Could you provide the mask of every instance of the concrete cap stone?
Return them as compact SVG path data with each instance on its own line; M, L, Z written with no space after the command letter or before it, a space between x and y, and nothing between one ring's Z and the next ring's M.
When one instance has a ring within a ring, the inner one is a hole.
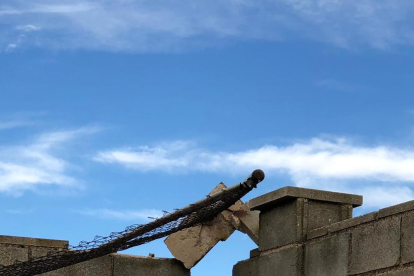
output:
M22 245L25 246L34 246L45 247L56 248L67 249L68 247L68 241L60 240L43 239L35 238L22 237L10 236L0 235L0 244Z
M251 210L265 210L277 205L283 204L289 201L299 198L303 198L312 200L328 202L342 204L349 204L355 207L361 206L363 203L363 197L359 195L341 193L310 189L288 186L277 190L263 195L253 199L249 201L249 205Z

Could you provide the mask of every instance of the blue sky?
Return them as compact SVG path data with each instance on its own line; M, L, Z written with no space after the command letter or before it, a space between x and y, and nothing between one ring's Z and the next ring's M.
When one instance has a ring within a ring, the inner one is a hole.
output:
M206 1L54 1L50 0L14 1L5 0L0 5L0 208L3 221L0 234L63 239L70 240L71 244L122 229L127 225L146 222L148 216L157 216L163 210L173 210L201 198L221 181L231 185L243 180L253 169L260 168L266 172L266 180L244 200L289 185L363 194L366 202L357 214L414 199L414 51L413 20L409 16L414 10L412 1L386 1L299 0L259 1L239 0L210 2ZM255 245L243 234L236 234L212 251L193 271L193 275L231 275L231 268L238 261L246 258ZM134 254L170 256L163 243L159 241L128 251Z

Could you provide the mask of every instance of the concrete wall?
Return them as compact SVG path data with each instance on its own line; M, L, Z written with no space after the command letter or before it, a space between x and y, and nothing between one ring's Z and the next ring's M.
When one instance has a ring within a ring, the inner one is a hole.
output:
M158 258L143 257L118 254L112 254L103 257L88 261L47 273L41 275L46 276L190 276L190 271L185 268L182 263L174 259ZM46 255L48 251L63 250L67 250L69 242L65 241L29 238L6 236L0 236L0 265L8 265L12 264L16 261L27 261L37 257Z
M67 250L68 246L68 241L57 240L41 239L30 238L9 236L0 236L0 265L6 266L12 264L16 261L27 261L47 254L47 252L57 250Z
M387 208L359 217L351 218L352 214L349 210L350 206L357 207L362 203L362 198L358 196L288 187L252 200L249 205L254 209L261 211L260 222L259 248L252 251L250 259L240 262L234 266L233 276L341 276L354 275L367 276L371 275L392 276L414 276L414 201Z
M96 259L43 274L43 276L190 276L190 271L185 268L182 263L174 259L155 258L135 256L119 254L110 254Z
M290 187L286 187L254 199L249 202L251 209L260 211L260 220L258 248L250 252L250 258L235 265L233 269L233 276L369 276L373 275L386 276L414 276L414 201L387 208L352 219L353 208L360 206L362 202L361 196ZM189 276L190 272L178 260L112 254L100 258L48 273L42 275L49 276ZM0 236L0 265L9 265L16 261L27 261L53 250L67 250L68 242L64 241L4 236Z

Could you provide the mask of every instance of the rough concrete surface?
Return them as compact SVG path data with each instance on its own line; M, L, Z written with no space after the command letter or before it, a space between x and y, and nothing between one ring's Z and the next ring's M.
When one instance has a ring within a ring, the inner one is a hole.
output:
M412 267L410 268L400 270L392 271L380 274L377 275L379 276L413 276L414 274L414 268Z
M390 267L397 264L400 256L400 217L391 217L371 224L359 226L352 231L352 252L350 266L350 273L355 274Z
M403 264L407 263L412 262L414 261L414 212L409 212L402 217L402 227L401 231L402 245L401 260Z
M218 242L226 240L235 230L234 226L221 214L211 222L200 225L177 232L169 236L165 241L165 243L174 257L183 262L186 268L190 268L196 265Z
M378 217L381 218L393 215L400 213L409 211L414 209L414 201L411 201L407 202L393 206L381 209L379 211Z
M322 227L342 220L342 205L335 203L308 200L307 205L307 231Z
M290 276L301 276L302 258L302 246L293 246L293 247L281 249L275 252L261 256L258 260L258 276L273 276L277 275ZM254 276L254 274L250 275Z
M41 274L43 276L190 276L190 271L184 268L182 263L174 259L154 258L133 256L117 254L113 254L95 259L47 273Z
M46 273L40 275L44 276L113 276L112 271L112 257L109 255L102 257L74 265L53 271Z
M310 243L306 245L305 256L306 263L305 264L305 276L346 276L348 273L348 265L349 243L350 237L348 233L343 233L338 235L314 242Z
M259 276L258 271L259 264L258 262L258 258L255 258L243 261L242 261L236 264L233 268L232 276Z
M250 211L250 209L248 203L246 203L237 210L234 211L234 215L239 221L238 225L235 225L235 228L240 231L246 234L258 245L259 241L259 223L260 211Z
M352 227L371 222L377 219L378 213L379 212L372 212L355 218L349 219L339 222L333 224L328 226L328 231L331 232L335 232Z
M181 276L190 276L190 271L184 267L182 263L174 259L166 259L154 258L131 256L119 254L113 254L113 266L114 276Z
M259 265L258 258L253 258L255 259L250 259L245 261L239 262L233 267L233 276L259 276L258 272L259 268Z
M307 240L309 240L323 236L327 235L328 233L328 227L323 227L315 229L314 229L308 232L307 235Z
M60 249L55 248L37 247L30 247L30 253L31 259L43 256L45 256L49 253L47 252L51 252L59 250Z
M265 255L240 262L235 265L233 269L233 276L274 276L278 275L283 276L301 276L302 256L302 246L290 246L292 247L284 248L280 249L274 252L268 253Z
M49 247L64 248L68 248L68 241L60 240L44 239L32 238L24 237L8 236L0 235L0 244L11 244L15 245L32 246Z
M298 241L298 211L298 200L293 200L276 208L263 211L260 212L259 247L260 251L266 251L266 250L278 247L294 242Z
M5 266L13 264L16 261L28 261L29 252L27 247L16 246L6 245L0 245L0 265L4 265Z

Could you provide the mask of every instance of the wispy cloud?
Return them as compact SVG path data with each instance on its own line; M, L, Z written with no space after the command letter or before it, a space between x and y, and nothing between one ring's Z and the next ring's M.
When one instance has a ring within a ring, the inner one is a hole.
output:
M30 126L36 125L39 121L39 117L43 116L46 113L42 112L18 112L13 114L5 116L6 115L0 115L0 131L3 130L11 129Z
M41 134L27 144L0 147L0 192L4 192L16 195L20 195L26 190L34 190L43 185L53 185L74 187L78 184L77 180L69 175L71 164L58 154L64 144L79 137L80 136L96 132L97 128L79 128L81 129L50 132Z
M10 43L6 48L6 52L9 52L17 48L17 44L14 43Z
M163 212L159 210L150 209L136 210L124 210L122 211L106 209L86 209L84 210L79 210L75 212L79 213L83 215L97 217L103 219L112 219L128 221L132 221L145 222L149 221L153 218L163 217Z
M116 163L121 164L127 167L144 171L157 170L168 171L172 172L173 171L182 169L186 170L190 169L190 162L202 155L204 160L199 159L198 166L206 161L209 163L210 153L199 152L199 149L195 151L189 147L189 143L184 141L175 141L177 142L168 143L155 147L142 146L135 149L131 148L121 149L101 152L97 154L93 160L104 163ZM211 165L207 165L208 169L213 169Z
M332 141L315 138L307 142L297 143L284 147L269 145L256 149L239 152L212 152L189 146L188 143L179 141L154 147L143 146L135 149L131 148L100 152L94 159L105 163L118 163L130 168L144 171L157 170L172 171L178 169L205 171L238 171L260 167L272 171L285 171L293 175L305 174L323 178L366 178L384 181L407 181L414 182L414 150L394 148L385 146L369 147L358 146L343 138Z
M0 121L0 130L11 129L26 126L33 124L33 122L22 120L14 120L10 121Z
M271 175L280 174L288 174L296 185L308 187L321 187L350 192L373 190L368 197L368 205L375 205L378 200L374 198L374 193L386 203L396 203L402 200L414 199L414 194L409 187L414 187L414 148L400 148L382 145L371 147L358 145L345 138L339 138L335 140L327 140L316 138L303 142L299 142L283 147L268 145L259 148L237 152L215 152L204 150L186 142L175 142L152 147L145 146L104 151L97 154L94 159L99 162L117 164L140 171L150 171L155 170L169 172L185 172L192 171L245 173L257 168L261 168ZM368 182L377 181L378 185L370 186L370 184L364 185L364 190L359 187L348 186L356 181ZM385 201L383 196L389 192L393 192L394 196Z
M150 1L98 1L78 0L72 1L64 0L57 4L44 0L25 1L5 0L0 8L0 22L6 23L4 29L11 24L25 26L30 21L35 26L42 26L43 32L37 32L32 41L43 47L64 49L69 48L100 49L115 51L177 51L188 49L198 49L245 39L281 40L296 36L335 44L341 47L353 47L362 45L382 49L400 45L412 46L414 42L412 13L414 9L414 3L404 0L385 0L381 1L371 0L357 1L335 0L294 0L254 1L248 0L220 1ZM15 34L7 29L6 36L0 41L9 44Z
M42 29L38 26L37 26L31 24L27 24L29 25L24 25L16 26L15 29L17 30L21 30L26 32L37 31L41 30Z
M17 3L16 8L4 7L0 7L0 15L11 15L34 14L47 14L51 13L64 14L82 12L88 11L94 8L94 4L85 2L62 4L51 4L46 1L33 1L30 3L23 4L16 1Z

